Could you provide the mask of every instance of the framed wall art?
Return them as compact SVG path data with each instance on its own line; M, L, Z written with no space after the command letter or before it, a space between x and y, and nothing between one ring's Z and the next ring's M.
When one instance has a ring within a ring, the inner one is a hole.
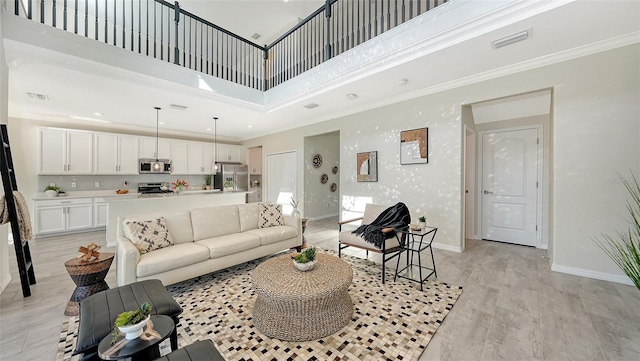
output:
M371 152L357 153L357 182L377 182L377 151L373 151Z
M401 131L400 138L400 162L402 165L407 164L415 164L428 163L428 128L420 128L411 130Z

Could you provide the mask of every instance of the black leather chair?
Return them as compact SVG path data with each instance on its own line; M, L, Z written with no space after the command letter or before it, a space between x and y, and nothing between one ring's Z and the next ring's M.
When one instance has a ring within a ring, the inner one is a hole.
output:
M98 346L102 339L110 334L115 320L120 313L137 309L143 302L149 302L153 307L152 314L170 316L178 326L179 316L183 310L170 294L160 280L154 279L137 282L103 291L90 296L80 302L80 316L77 345L74 354L83 354L82 360L99 360L97 353ZM176 330L170 337L172 350L176 350L178 347Z

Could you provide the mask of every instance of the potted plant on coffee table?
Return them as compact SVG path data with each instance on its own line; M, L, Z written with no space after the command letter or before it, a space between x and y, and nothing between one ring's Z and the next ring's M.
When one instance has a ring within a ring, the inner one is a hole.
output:
M307 248L302 252L294 257L294 264L297 269L301 271L308 271L313 269L317 261L316 258L316 251L314 247L309 247L311 248Z
M112 339L111 343L114 344L117 340L121 332L125 334L125 338L128 340L134 339L138 337L142 334L144 327L148 322L150 318L150 313L153 308L148 302L144 302L138 309L131 311L126 311L119 314L114 323L112 334Z

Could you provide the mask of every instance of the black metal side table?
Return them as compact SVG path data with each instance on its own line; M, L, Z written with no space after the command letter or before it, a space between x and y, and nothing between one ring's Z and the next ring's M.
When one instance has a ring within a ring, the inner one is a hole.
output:
M406 234L405 241L401 246L400 257L398 257L394 281L399 277L420 283L420 289L423 290L423 282L427 280L432 274L437 277L435 262L432 248L432 244L438 229L437 227L428 227L418 230L403 230L398 232ZM432 263L431 261L432 268L423 265L421 257L421 252L427 249L430 250ZM399 263L402 252L406 252L406 266L399 270ZM423 277L423 270L425 270L426 276ZM417 257L417 264L414 262Z
M120 347L116 346L117 352L109 352L112 346L112 335L110 334L101 341L98 347L98 356L103 360L114 360L129 359L132 361L146 361L155 359L161 357L160 353L159 344L170 336L176 327L171 317L163 315L152 315L151 320L153 324L153 328L157 333L159 337L150 340L146 340L140 337L130 340L117 339L116 345L120 342L124 344ZM148 324L145 329L150 326Z

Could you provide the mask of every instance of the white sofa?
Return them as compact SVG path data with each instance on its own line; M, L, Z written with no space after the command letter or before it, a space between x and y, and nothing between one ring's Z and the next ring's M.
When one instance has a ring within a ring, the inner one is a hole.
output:
M284 250L302 245L302 230L300 218L284 216L285 225L258 229L259 212L258 203L200 208L181 211L165 211L118 218L117 231L117 281L120 286L147 279L159 279L166 285L172 284ZM175 245L141 254L131 240L126 222L132 220L139 221L156 219L160 217L164 217L168 231Z

